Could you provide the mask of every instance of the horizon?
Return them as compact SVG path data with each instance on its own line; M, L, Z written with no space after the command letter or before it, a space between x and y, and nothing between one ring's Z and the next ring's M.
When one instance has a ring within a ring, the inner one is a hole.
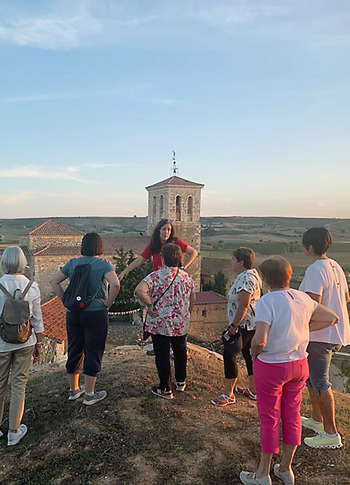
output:
M72 219L95 218L105 218L138 219L142 218L147 219L149 215L131 216L109 215L72 215L66 216L63 215L59 216L42 216L20 217L8 218L4 217L0 218L0 221L19 220L42 219L48 220L53 219ZM326 219L343 221L346 220L350 220L350 217L346 218L339 217L305 216L293 216L265 215L259 216L261 215L210 215L210 216L201 214L199 218L262 218L267 219L271 218L290 219Z
M233 213L256 217L350 218L350 198L348 194L350 140L349 35L350 5L348 1L300 0L220 0L214 3L209 0L112 0L59 0L30 2L20 0L0 6L0 59L2 67L0 105L0 190L2 197L1 218L66 217L110 217L117 213L123 218L147 212L146 187L170 176L173 149L179 169L179 176L205 185L202 194L202 217L229 217Z

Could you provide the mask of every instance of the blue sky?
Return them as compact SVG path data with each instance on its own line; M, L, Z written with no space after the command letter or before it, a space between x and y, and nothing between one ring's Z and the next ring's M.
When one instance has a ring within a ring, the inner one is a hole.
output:
M182 177L205 184L202 194L202 215L267 215L337 217L350 217L349 183L350 121L350 5L348 0L65 0L39 1L0 0L0 190L1 196L0 217L103 215L118 216L147 215L147 194L144 187L169 176L173 149Z

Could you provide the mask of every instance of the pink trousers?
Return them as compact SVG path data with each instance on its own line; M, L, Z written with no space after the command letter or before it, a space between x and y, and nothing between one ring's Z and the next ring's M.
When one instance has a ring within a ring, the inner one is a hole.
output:
M301 441L301 430L300 407L302 399L302 394L308 374L308 366L307 359L303 359L284 363L265 363L255 358L253 366L258 408L261 425L261 452L267 454L279 453L280 433L280 420L282 424L282 440L284 444L293 445L300 445Z

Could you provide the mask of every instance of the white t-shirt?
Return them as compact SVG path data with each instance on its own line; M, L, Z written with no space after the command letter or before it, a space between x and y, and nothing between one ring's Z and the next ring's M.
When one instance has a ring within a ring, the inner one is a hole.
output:
M36 337L36 333L43 333L44 328L41 310L41 304L40 291L37 283L33 281L33 283L26 296L25 295L25 300L29 302L31 320L31 324L33 327L33 331L27 342L20 344L13 344L4 342L0 336L0 352L6 352L15 350L35 345L37 341ZM22 292L29 282L28 278L23 275L4 274L0 279L0 283L12 294L18 289ZM2 313L3 307L6 300L6 295L0 290L0 314Z
M330 343L335 344L348 345L350 341L349 317L347 309L346 295L348 291L348 287L344 272L339 264L330 258L315 260L306 270L305 276L299 288L301 291L314 293L321 296L321 303L339 316L338 323L322 330L312 332L310 341Z
M258 356L259 360L269 363L279 363L299 360L307 357L306 349L309 342L309 323L312 315L318 304L307 295L299 290L289 289L288 290L274 291L263 296L258 302L256 306L256 322L262 322L267 323L270 327L266 345Z
M227 316L230 324L231 325L234 319L239 303L238 294L243 290L251 295L251 301L247 312L240 326L244 327L248 330L255 330L255 306L261 295L261 290L262 284L260 276L256 269L249 269L238 274L228 294Z

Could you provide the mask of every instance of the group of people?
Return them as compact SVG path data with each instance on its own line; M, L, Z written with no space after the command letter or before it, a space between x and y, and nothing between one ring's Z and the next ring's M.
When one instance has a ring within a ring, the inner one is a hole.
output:
M255 253L250 248L239 248L233 252L233 271L237 275L228 294L228 328L223 332L224 388L222 395L210 402L216 406L235 405L235 393L257 402L261 426L261 459L256 472L241 472L240 478L243 484L271 484L270 469L273 454L279 451L279 426L282 422L283 455L281 463L273 468L275 475L288 485L294 484L292 461L297 447L301 442L301 426L317 432L315 436L304 439L305 444L314 448L341 448L342 442L336 427L334 398L329 377L330 364L333 353L350 342L350 334L347 304L349 297L347 282L343 270L337 262L326 255L332 241L331 235L326 228L313 228L305 232L302 242L305 254L312 259L299 290L289 288L293 269L284 257L276 256L263 260L258 269L254 268ZM97 233L89 233L84 236L81 247L81 257L73 259L53 275L50 281L57 296L62 299L64 295L62 284L66 279L71 280L77 267L88 264L90 304L81 311L67 311L68 360L66 365L69 387L68 399L72 401L84 396L84 405L93 405L108 396L105 390L95 390L96 378L100 369L108 331L108 309L117 298L122 278L149 258L153 259L153 272L141 281L135 289L135 295L148 309L143 331L151 335L159 381L151 390L154 395L169 400L175 398L171 381L170 347L173 351L175 372L175 391L184 392L186 388L187 366L187 348L186 343L191 311L195 301L195 284L186 270L196 258L198 252L175 235L172 221L163 218L155 228L149 246L118 277L112 265L103 258L103 241ZM0 424L2 420L7 383L11 374L11 394L9 416L8 445L16 445L28 431L21 422L24 408L25 389L32 357L37 361L40 351L42 334L44 330L40 306L40 291L34 282L25 296L30 306L32 331L30 338L23 344L6 343L0 336ZM2 275L0 282L9 293L23 292L30 281L23 275L27 262L20 247L12 246L4 251L1 262ZM305 382L308 388L312 404L312 417L300 417L300 406ZM248 374L248 387L238 386L237 355L243 354ZM6 300L6 294L0 290L0 315ZM84 375L84 387L78 382L81 368Z

